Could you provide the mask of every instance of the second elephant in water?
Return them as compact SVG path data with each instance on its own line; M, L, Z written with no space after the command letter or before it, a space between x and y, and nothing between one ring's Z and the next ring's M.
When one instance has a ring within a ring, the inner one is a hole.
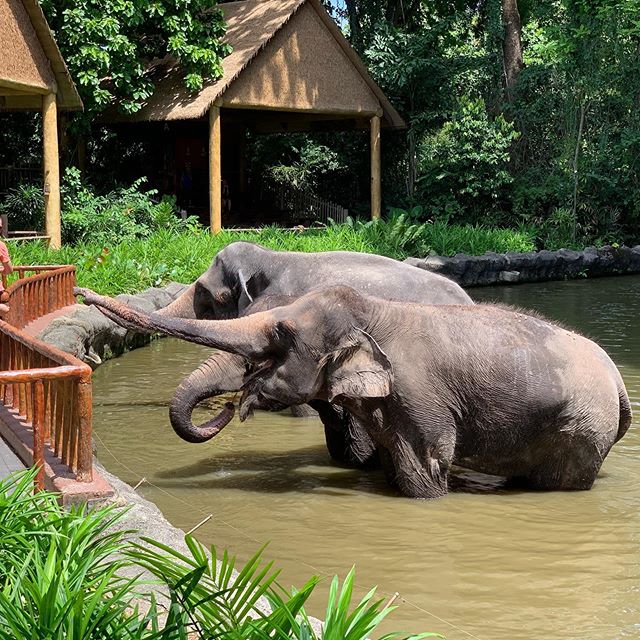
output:
M447 493L449 468L454 463L477 471L517 479L536 489L589 490L609 450L627 431L632 417L629 399L620 374L606 353L592 341L543 319L496 306L434 306L389 302L361 294L346 286L315 290L290 304L239 319L215 321L168 318L156 315L131 317L169 335L226 351L215 357L220 366L232 366L235 383L243 388L239 417L244 420L253 408L274 409L314 401L336 403L358 418L380 450L387 475L406 497L435 498ZM85 290L86 301L108 310L112 302ZM231 353L251 363L249 370L233 361ZM220 380L220 372L212 370L212 380ZM224 425L224 415L212 430Z

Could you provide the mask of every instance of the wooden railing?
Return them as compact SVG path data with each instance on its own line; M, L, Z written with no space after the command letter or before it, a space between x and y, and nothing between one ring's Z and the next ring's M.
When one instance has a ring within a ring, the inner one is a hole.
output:
M75 267L36 266L15 268L20 276L33 271L35 275L17 280L8 288L10 312L4 321L0 320L0 402L26 433L31 432L33 464L40 467L36 483L40 489L44 486L44 461L49 455L56 457L73 472L80 482L92 481L92 407L91 368L75 358L25 333L22 328L32 320L63 307L72 302L75 282Z
M340 205L335 203L323 200L304 191L284 185L277 185L274 190L275 202L278 209L289 214L291 220L305 219L327 225L330 219L337 223L344 223L348 216L348 210Z
M75 266L39 265L35 266L14 266L14 272L18 278L7 288L9 311L4 319L9 324L20 329L40 317L74 303L73 288L75 284ZM28 273L34 273L30 277L26 277Z

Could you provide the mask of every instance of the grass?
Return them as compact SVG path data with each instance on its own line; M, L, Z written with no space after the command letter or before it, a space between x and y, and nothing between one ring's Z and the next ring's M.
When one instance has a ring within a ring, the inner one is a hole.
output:
M253 241L277 250L312 252L343 250L378 254L400 259L412 256L423 257L429 254L450 255L461 253L479 255L485 252L529 251L534 249L534 236L530 230L486 229L479 226L449 226L443 223L415 224L400 216L388 222L350 222L325 229L309 229L302 232L270 228L255 232L224 230L214 237L203 229L180 233L165 230L158 231L145 238L133 239L125 238L120 243L106 247L100 242L67 246L58 251L51 251L42 243L9 244L14 264L76 264L79 285L91 288L103 294L135 293L151 286L161 286L170 281L191 283L207 269L216 253L229 243L239 240Z

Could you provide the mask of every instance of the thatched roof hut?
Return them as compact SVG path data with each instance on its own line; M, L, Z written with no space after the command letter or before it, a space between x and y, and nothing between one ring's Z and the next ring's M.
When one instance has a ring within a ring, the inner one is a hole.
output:
M57 109L77 110L82 108L82 103L37 0L1 0L0 5L0 110L42 110L43 116L45 211L46 231L52 246L60 247L60 218L59 163L57 131Z
M404 122L368 73L364 65L322 5L320 0L241 0L220 5L227 23L226 39L233 51L222 61L223 75L219 80L207 82L201 91L192 94L185 88L179 64L170 59L155 61L148 70L156 82L156 90L137 113L126 115L112 111L102 120L107 123L130 122L168 122L209 119L209 174L211 227L215 231L221 228L221 122L251 127L258 132L299 131L318 129L371 129L372 201L371 216L379 216L381 205L380 180L380 127L403 128Z

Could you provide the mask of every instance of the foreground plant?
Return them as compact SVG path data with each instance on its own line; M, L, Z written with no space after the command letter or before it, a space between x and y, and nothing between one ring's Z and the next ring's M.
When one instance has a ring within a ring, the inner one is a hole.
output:
M190 640L194 638L228 640L319 640L303 607L320 580L314 576L299 590L287 591L277 584L278 571L262 560L262 548L242 567L225 551L220 556L213 545L208 551L191 536L185 536L188 555L146 537L134 543L128 539L132 531L117 530L124 512L108 507L88 511L78 506L67 510L60 506L55 495L47 492L32 493L35 472L31 470L0 481L0 638L19 638L23 640ZM366 640L394 608L374 599L375 590L370 591L356 606L352 607L354 571L350 571L340 590L337 576L332 581L322 637L326 640ZM169 606L160 608L151 590L169 593ZM405 640L440 637L434 634L401 636ZM146 570L156 578L151 583L139 577ZM380 640L401 639L398 633L385 634Z
M124 545L125 531L112 529L121 517L112 507L86 512L78 506L66 511L59 505L55 495L47 492L32 494L34 471L29 471L0 482L0 637L33 640L135 639L145 637L149 620L140 614L134 600L136 579L122 577L119 573L128 562L114 556Z

